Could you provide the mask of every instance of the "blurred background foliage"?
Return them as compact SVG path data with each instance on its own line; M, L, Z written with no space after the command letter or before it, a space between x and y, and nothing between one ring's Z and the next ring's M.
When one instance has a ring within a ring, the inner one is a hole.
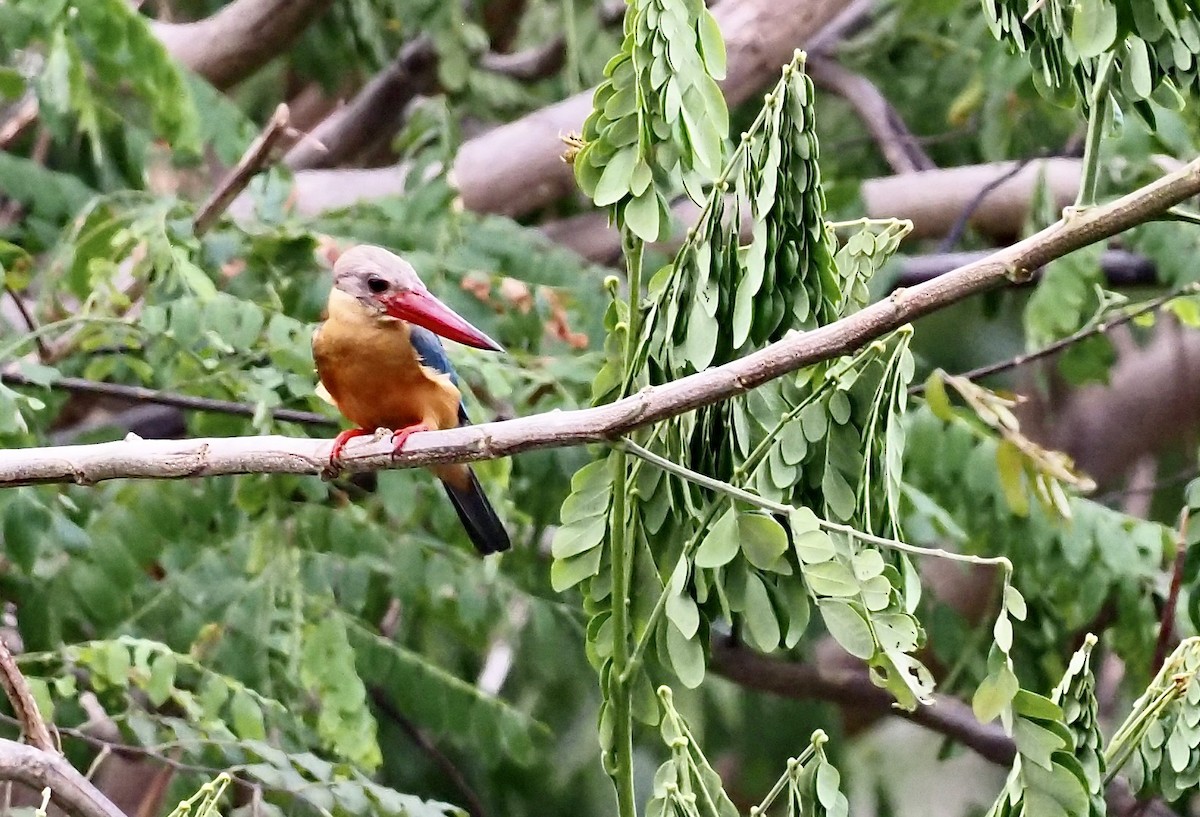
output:
M620 17L603 3L578 1L335 0L283 55L225 92L170 58L149 22L199 20L220 10L222 1L16 0L0 4L0 90L6 122L36 103L36 122L7 136L0 157L0 263L8 296L25 301L36 329L15 309L0 310L0 368L34 385L0 386L0 446L119 440L139 422L133 405L49 388L61 377L79 377L251 404L253 417L189 411L169 434L217 436L268 433L330 437L338 420L316 396L309 336L325 301L330 254L359 241L382 244L409 257L434 292L509 349L500 357L453 349L475 420L587 406L605 358L606 270L550 242L538 228L592 207L578 195L518 219L464 211L445 168L465 139L598 84L621 43ZM235 784L231 804L250 813L329 814L450 813L448 802L480 814L612 814L610 787L597 757L596 726L601 699L584 647L588 622L576 592L552 588L550 541L586 449L555 449L477 466L517 545L503 560L477 560L427 473L404 471L340 480L271 476L13 489L0 493L0 590L7 632L23 645L22 663L77 768L87 768L104 739L141 746L174 764L164 812L223 768L262 791ZM901 512L877 524L916 543L1011 559L1029 614L1015 625L1011 655L1022 687L1049 696L1088 631L1125 664L1113 704L1119 714L1150 684L1161 609L1175 559L1173 528L1181 506L1200 506L1200 492L1166 480L1144 519L1126 514L1119 483L1090 498L1071 494L1066 514L1039 502L1035 471L1004 470L1001 436L958 408L947 415L901 400L905 457ZM938 167L1078 153L1085 119L1038 91L1042 78L1028 58L994 37L979 2L889 0L837 45L838 60L873 81ZM349 95L422 34L438 56L434 90L413 102L393 139L355 164L407 160L406 194L310 216L292 207L292 172L276 163L253 182L241 209L198 236L191 219L281 101ZM692 690L677 686L665 723L685 720L738 809L756 803L819 726L833 737L810 751L841 766L847 787L884 813L903 813L903 789L860 762L867 718L818 701L762 696L717 674ZM957 372L1071 335L1117 303L1093 253L1058 261L1035 288L1012 288L959 304L917 324L902 388L939 368ZM928 636L921 656L939 678L939 691L969 699L988 672L999 584L989 579L921 596L916 612ZM1101 189L1128 190L1200 151L1193 82L1183 112L1147 94L1108 133ZM845 100L817 90L808 110L829 221L860 218L863 180L890 172L885 158ZM1154 263L1158 277L1121 292L1134 301L1199 280L1196 229L1156 222L1121 240ZM996 380L1044 391L1107 378L1115 352L1101 335L1030 378ZM531 80L488 69L485 54L535 48L561 37L560 63ZM1176 632L1185 637L1200 628L1200 561L1189 556ZM636 784L646 794L666 751L652 729L637 732ZM905 257L937 249L935 240L911 241L868 282L877 298L899 279ZM820 625L778 654L819 666ZM761 97L729 110L734 135L755 121ZM272 409L322 412L329 425L276 421ZM986 806L998 784L977 768L965 782ZM953 250L988 249L995 239L968 227ZM1192 450L1164 455L1162 473L1190 468ZM1058 218L1047 196L1021 232ZM648 274L672 260L660 247L647 248ZM1195 326L1196 303L1179 299L1174 314ZM1173 782L1163 790L1182 808L1188 795ZM695 445L681 428L676 453Z

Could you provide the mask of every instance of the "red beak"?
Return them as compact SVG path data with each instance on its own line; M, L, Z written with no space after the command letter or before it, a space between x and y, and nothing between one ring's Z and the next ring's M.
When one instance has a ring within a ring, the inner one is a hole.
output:
M426 290L418 289L410 289L381 299L388 315L420 326L448 339L476 348L497 351L505 351L498 343L473 326Z

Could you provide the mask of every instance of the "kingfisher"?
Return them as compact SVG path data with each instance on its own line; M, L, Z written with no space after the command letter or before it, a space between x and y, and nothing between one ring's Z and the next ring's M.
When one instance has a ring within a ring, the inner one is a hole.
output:
M347 441L383 428L392 430L393 451L400 452L409 436L417 432L452 428L469 423L455 371L438 336L480 349L503 352L502 347L431 294L408 262L380 246L360 245L345 251L335 262L326 319L315 331L312 344L320 385L318 393L358 427L339 432L330 455L330 467L337 471ZM509 549L509 536L471 468L463 463L433 466L474 546L484 555Z

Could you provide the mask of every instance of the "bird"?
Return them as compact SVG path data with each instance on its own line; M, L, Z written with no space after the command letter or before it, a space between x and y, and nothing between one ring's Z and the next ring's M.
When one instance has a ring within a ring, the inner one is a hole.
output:
M345 251L336 259L325 319L314 332L312 346L319 382L317 392L357 427L338 433L329 456L332 471L340 470L342 453L348 440L383 428L392 430L393 452L400 452L409 436L417 432L452 428L469 424L456 374L438 336L480 349L502 352L502 347L431 294L409 262L381 246L359 245ZM472 470L466 463L433 466L476 550L485 555L510 549L510 537Z

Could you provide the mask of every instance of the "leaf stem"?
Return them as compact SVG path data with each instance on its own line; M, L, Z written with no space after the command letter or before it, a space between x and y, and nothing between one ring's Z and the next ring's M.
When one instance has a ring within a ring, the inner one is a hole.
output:
M1101 56L1098 64L1096 78L1093 84L1085 143L1082 177L1074 208L1090 207L1096 203L1099 174L1099 154L1109 107L1109 90L1115 64L1115 54L1110 51Z
M613 458L614 476L612 514L610 523L611 537L611 619L613 638L611 667L606 691L613 721L613 761L611 775L616 792L619 817L637 817L637 812L633 777L632 714L632 690L629 653L631 629L629 613L633 552L626 507L629 473L628 458L622 450ZM624 353L626 376L629 383L640 333L642 288L641 279L644 243L625 229L623 239L628 274L629 322Z

